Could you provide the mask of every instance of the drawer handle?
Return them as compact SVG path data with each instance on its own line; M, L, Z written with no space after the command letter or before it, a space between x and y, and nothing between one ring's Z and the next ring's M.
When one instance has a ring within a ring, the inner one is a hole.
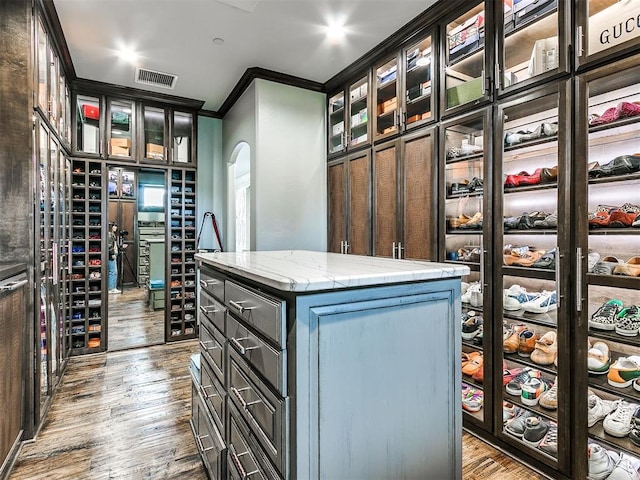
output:
M210 286L220 283L219 281L215 280L202 280L201 278L200 283L200 285L201 287L206 289L207 288Z
M211 305L206 305L208 306L201 305L200 308L201 312L207 315L209 314L218 312L219 310L216 309L215 306Z
M204 453L205 453L214 449L214 445L208 448L204 448L204 446L202 442L202 439L211 437L209 435L205 435L203 436L198 435L195 437L199 450Z
M257 404L262 403L262 401L261 400L257 400L252 402L246 402L246 401L243 397L240 392L245 391L251 390L251 388L247 387L240 389L234 388L236 387L230 387L231 390L234 394L241 404L243 409L247 411L248 407Z
M246 355L246 352L250 350L259 349L260 347L256 345L257 346L249 347L245 347L239 342L241 341L248 340L251 338L247 337L244 337L236 339L235 337L232 337L228 340L240 351L241 355Z
M260 472L256 468L256 470L247 473L241 463L240 458L242 456L249 454L249 450L239 454L236 453L235 448L232 444L229 444L229 450L232 460L236 467L242 479L242 480L246 480L250 476Z
M215 342L214 341L210 341L204 342L200 341L200 348L207 352L210 350L208 346L206 345L214 344L215 346ZM213 349L214 349L218 347L214 347Z
M216 393L212 394L213 395L208 395L206 392L207 389L211 389L214 390L215 393L216 391L213 387L213 385L206 386L200 385L200 390L202 394L203 397L207 400L213 397L220 396Z
M246 302L244 301L240 301L236 302L232 300L229 300L229 304L237 310L238 310L240 314L242 314L246 311L249 311L254 309L257 307L246 307L241 304Z

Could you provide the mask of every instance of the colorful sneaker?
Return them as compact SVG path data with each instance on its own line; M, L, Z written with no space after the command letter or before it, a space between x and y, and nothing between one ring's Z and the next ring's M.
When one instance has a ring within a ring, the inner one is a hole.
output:
M558 400L557 397L558 386L556 377L554 380L553 386L549 389L541 394L539 400L539 405L544 408L549 410L553 410L557 409Z
M604 418L603 423L604 431L610 435L617 437L625 437L632 431L632 425L631 421L636 411L640 405L621 400L616 409Z
M610 475L619 460L619 456L616 452L606 449L600 445L595 443L590 443L588 446L588 480L604 480Z
M588 350L588 369L589 373L597 375L605 374L609 371L610 365L610 353L608 345L601 341L596 341Z
M540 397L544 392L548 390L548 384L540 378L531 378L521 385L521 400L524 405L530 406L534 406L538 404Z
M505 432L506 432L521 439L525 431L526 427L526 420L534 415L533 413L527 410L522 409L515 417L508 421L506 423L504 427Z
M471 387L465 389L463 386L462 401L462 406L466 411L473 412L477 412L482 408L483 404L483 394L482 390Z
M532 353L539 338L538 334L531 330L523 330L519 336L518 355L524 357L529 357Z
M506 390L508 394L513 395L520 396L522 393L522 387L529 379L534 378L541 378L542 374L539 370L529 367L524 367L522 371L511 380L506 386Z
M594 313L588 323L590 328L601 330L615 330L615 326L617 322L618 316L623 307L623 303L619 300L615 299L611 299L606 302L600 307Z
M640 377L640 356L630 356L628 357L620 357L611 365L607 375L609 384L615 387L624 388L630 386L636 378Z
M479 330L483 323L483 318L481 315L477 315L475 311L471 310L462 315L462 320L461 333L462 339L466 340L470 340L474 338L479 332Z
M530 417L525 420L525 430L523 434L522 440L526 443L533 447L537 447L547 433L549 429L549 424L538 417Z
M557 307L557 299L555 291L544 291L539 294L533 299L529 301L522 304L522 307L526 312L538 314L541 313L546 313L555 310Z
M510 369L503 369L503 385L506 385L513 380L516 376L522 372L522 368L514 368ZM640 389L640 384L639 387Z
M588 425L589 429L599 421L603 419L612 412L617 409L620 400L610 401L612 400L605 400L601 398L594 393L588 394Z
M617 334L625 336L637 336L640 328L640 309L634 305L621 310L618 316L618 320L614 327Z
M557 432L558 434L557 424L554 422L550 422L548 432L539 444L538 449L545 453L554 457L557 457Z
M527 293L526 290L518 285L513 285L508 289L504 289L503 300L503 309L507 311L516 311L521 309L523 303L533 300L536 296L536 294Z

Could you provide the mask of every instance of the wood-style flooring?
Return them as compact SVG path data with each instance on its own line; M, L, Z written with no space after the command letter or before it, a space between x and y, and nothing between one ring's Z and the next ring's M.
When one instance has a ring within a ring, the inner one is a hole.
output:
M164 315L164 309L152 310L146 303L145 287L125 286L120 294L109 294L108 321L108 350L113 351L164 343L165 328Z
M46 420L35 441L24 445L8 480L107 480L116 479L139 480L177 479L186 480L206 480L189 424L191 401L191 380L188 368L190 355L199 350L198 340L71 358ZM544 478L469 434L463 433L463 479L468 480L535 480Z

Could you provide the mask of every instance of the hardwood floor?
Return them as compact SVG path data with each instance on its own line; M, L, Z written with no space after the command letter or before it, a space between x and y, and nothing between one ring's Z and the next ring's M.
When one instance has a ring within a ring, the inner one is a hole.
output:
M71 358L47 418L35 442L24 444L8 480L52 480L163 479L202 480L206 479L189 425L191 398L191 380L188 369L190 355L199 350L198 340ZM463 433L463 478L471 480L535 480L544 478L469 434Z
M146 304L145 291L144 287L126 286L120 294L109 294L108 331L108 350L113 351L164 343L165 326L163 309L153 310Z

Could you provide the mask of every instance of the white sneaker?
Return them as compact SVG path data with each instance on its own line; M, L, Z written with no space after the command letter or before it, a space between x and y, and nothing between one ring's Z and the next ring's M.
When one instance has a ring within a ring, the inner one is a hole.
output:
M640 475L638 471L634 466L632 462L626 458L621 458L614 468L610 475L607 478L607 480L640 480Z
M616 452L606 449L600 445L595 443L590 443L588 447L588 480L604 480L609 476L615 467L619 460L619 456Z
M606 433L616 437L624 437L628 435L632 429L632 419L636 410L640 405L635 403L632 403L621 400L616 409L605 417L603 421L603 426Z
M477 307L482 305L482 296L480 284L479 282L470 283L465 293L461 295L461 300L463 303L467 303ZM478 299L473 297L480 297L480 305L474 305L474 303L478 303Z
M112 289L111 289L107 292L115 294L117 293L121 293L121 291L116 288Z
M508 289L504 289L503 296L503 309L509 311L515 311L521 309L521 304L518 298L521 294L526 294L526 290L518 285L513 285Z
M526 312L533 313L546 313L553 310L557 309L557 300L555 291L543 291L535 298L529 301L522 304L521 306Z
M596 341L588 350L588 369L589 373L599 375L608 373L610 368L610 353L608 345L601 341Z
M591 427L604 418L612 412L617 409L620 400L611 401L609 400L604 400L592 392L588 397L588 427Z
M599 253L595 252L590 252L588 255L588 273L592 273L594 268L596 264L600 259L601 257Z

